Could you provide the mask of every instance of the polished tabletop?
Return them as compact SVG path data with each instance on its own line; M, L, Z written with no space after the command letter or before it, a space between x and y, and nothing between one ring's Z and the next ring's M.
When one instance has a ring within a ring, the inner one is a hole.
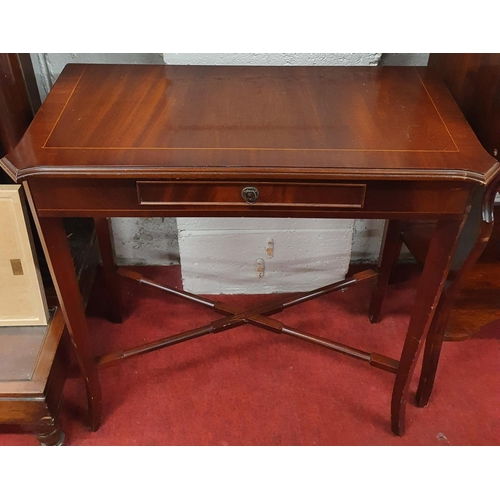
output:
M16 181L32 175L78 176L90 171L103 176L154 175L159 172L184 175L224 172L279 174L313 171L334 178L386 179L395 176L399 179L467 179L485 184L498 168L495 160L484 151L442 82L431 76L426 68L402 67L263 67L69 64L64 69L18 147L3 162L4 168Z

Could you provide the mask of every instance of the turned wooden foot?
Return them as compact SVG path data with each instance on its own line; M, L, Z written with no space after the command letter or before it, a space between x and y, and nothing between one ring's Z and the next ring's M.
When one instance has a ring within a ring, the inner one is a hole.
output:
M46 431L37 433L36 436L38 440L42 446L63 446L65 438L65 434L59 426L55 426L50 428Z

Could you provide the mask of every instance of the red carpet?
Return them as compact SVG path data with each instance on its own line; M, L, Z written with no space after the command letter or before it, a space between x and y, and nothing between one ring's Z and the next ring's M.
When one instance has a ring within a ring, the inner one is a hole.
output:
M474 340L445 344L434 391L428 408L418 408L412 403L417 381L414 376L407 413L407 432L401 439L390 432L390 399L394 376L356 360L301 341L248 326L193 340L101 369L105 420L98 432L90 432L82 422L85 412L84 385L78 380L67 381L61 418L67 445L500 445L500 323L496 322L485 327ZM362 349L399 357L416 283L414 278L391 286L385 303L383 318L379 324L371 325L367 318L370 284L366 283L297 306L274 316L288 325ZM118 348L126 348L205 324L220 316L204 308L122 278L126 318L122 325L114 325L100 318L104 305L97 282L88 311L91 339L97 355ZM140 269L147 278L179 286L179 267ZM36 438L27 434L0 434L0 445L38 445ZM269 297L217 297L232 304L257 304Z

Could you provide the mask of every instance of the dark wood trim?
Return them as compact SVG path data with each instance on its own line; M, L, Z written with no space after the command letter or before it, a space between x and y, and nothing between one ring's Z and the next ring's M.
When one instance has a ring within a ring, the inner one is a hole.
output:
M2 156L14 149L27 129L40 105L40 99L36 86L36 81L29 54L8 54L2 53L0 57L0 146L3 152Z

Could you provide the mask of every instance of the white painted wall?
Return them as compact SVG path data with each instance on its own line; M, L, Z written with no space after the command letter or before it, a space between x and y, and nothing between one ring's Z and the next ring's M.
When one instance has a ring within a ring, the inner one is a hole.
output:
M318 275L333 273L341 277L347 268L349 260L377 260L384 221L288 221L290 228L283 220L278 226L271 219L262 219L244 230L232 226L236 219L227 219L224 228L219 227L223 220L209 222L192 219L178 219L179 228L175 219L151 219L114 219L112 223L118 262L122 264L135 264L168 265L178 263L181 257L186 288L195 291L211 292L209 285L203 283L203 290L196 290L196 283L202 286L203 281L199 276L200 265L210 260L208 281L213 283L212 291L249 291L250 281L256 292L295 289L300 286L286 269L295 270L304 261L317 263ZM257 53L231 54L32 54L38 85L43 99L66 63L72 62L93 63L198 64L301 65L427 65L428 54L387 54L375 53L353 54L263 54ZM262 238L267 239L270 234L274 235L277 252L272 260L265 261L268 273L263 278L254 280L254 256L262 247ZM296 274L305 283L315 282L311 265ZM226 265L237 255L241 255L241 262L231 269ZM217 240L228 253L217 247ZM284 237L289 229L292 239ZM350 244L352 234L352 252L349 256ZM325 254L329 246L331 250L329 255ZM318 247L318 234L322 239ZM179 254L178 231L181 249ZM214 254L208 255L209 247ZM242 283L239 290L236 282ZM325 281L331 281L332 274Z
M377 66L382 58L382 53L283 53L279 54L267 53L199 53L195 54L185 53L171 54L173 53L164 53L163 58L165 63L172 65L256 65L283 66L349 66L353 65L366 66Z

